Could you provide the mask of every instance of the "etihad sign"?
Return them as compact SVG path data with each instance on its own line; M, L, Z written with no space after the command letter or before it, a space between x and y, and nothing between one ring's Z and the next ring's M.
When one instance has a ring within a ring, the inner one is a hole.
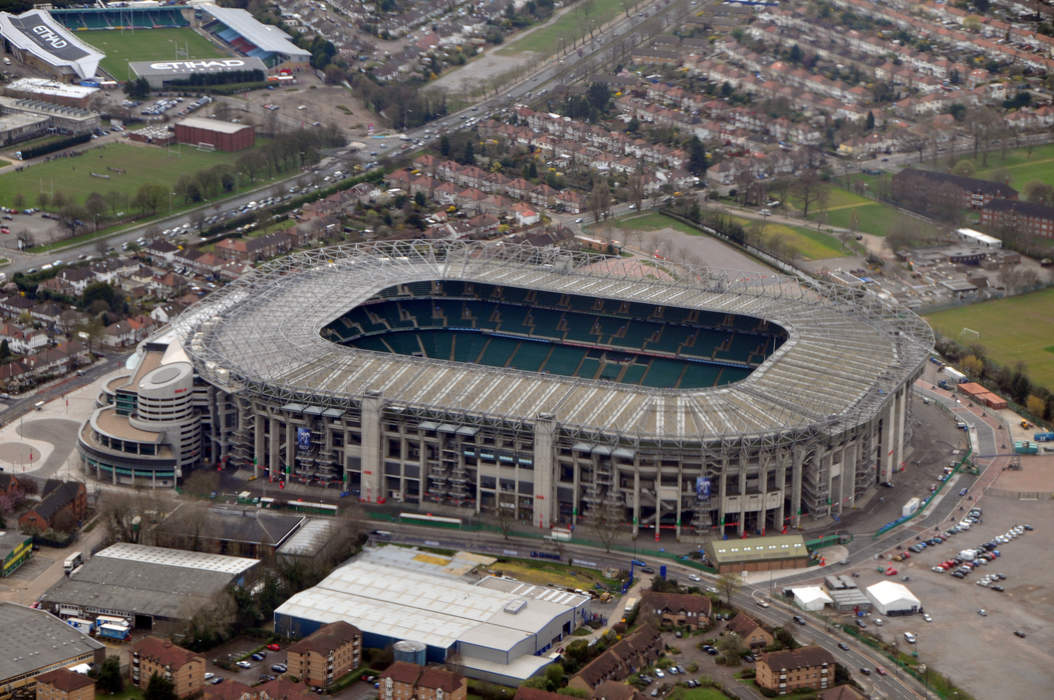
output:
M195 60L181 61L161 62L151 63L149 67L153 70L163 71L168 70L177 71L188 70L226 68L237 68L246 66L246 62L241 59L225 59L221 60Z
M50 28L42 24L32 27L31 31L40 37L43 42L56 49L61 49L68 46L68 42Z

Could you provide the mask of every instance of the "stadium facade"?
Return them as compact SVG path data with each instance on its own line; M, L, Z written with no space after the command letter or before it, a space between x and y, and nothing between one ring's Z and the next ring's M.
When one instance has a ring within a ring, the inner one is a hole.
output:
M197 463L252 470L259 477L338 487L371 502L390 500L490 513L500 510L542 528L587 519L702 532L762 533L798 525L802 514L838 514L901 468L911 383L920 375L934 339L929 327L912 312L856 290L780 275L671 268L669 275L639 261L531 247L417 241L340 247L299 253L264 265L188 310L163 334L142 344L126 376L112 381L81 433L80 447L88 472L118 482L174 483ZM137 409L143 391L161 403L158 369L170 364L181 369L166 381L178 382L186 405L177 411Z

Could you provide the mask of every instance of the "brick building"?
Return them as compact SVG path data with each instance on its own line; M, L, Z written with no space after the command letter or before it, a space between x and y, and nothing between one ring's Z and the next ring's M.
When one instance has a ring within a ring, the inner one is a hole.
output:
M668 623L678 626L686 626L692 629L697 629L710 623L711 601L707 596L696 594L667 593L648 591L643 594L641 605L641 612L649 615L653 615L663 623Z
M1037 203L1002 199L997 199L987 203L980 211L981 224L991 231L1011 231L1032 236L1047 238L1054 238L1054 207Z
M145 690L154 674L172 681L175 693L178 697L185 698L201 692L204 686L205 658L164 639L147 635L131 647L131 660L130 675L132 683L139 688Z
M756 682L762 688L785 694L801 688L816 689L826 689L834 685L835 671L835 659L831 653L817 645L809 645L797 649L761 654L756 663Z
M337 621L325 625L309 636L291 645L287 651L287 667L290 674L303 680L311 687L320 688L328 688L331 684L360 665L362 637L359 629L344 621Z
M222 260L231 260L250 263L269 258L289 252L295 245L295 237L283 231L279 231L252 238L226 238L215 245L215 254Z
M741 611L731 620L726 625L726 631L735 634L748 647L752 648L766 647L774 642L774 637L755 620Z
M65 668L61 668L42 674L36 678L36 700L93 700L95 693L95 681L87 675L75 672Z
M568 685L590 693L606 681L621 680L640 669L653 663L658 659L664 648L664 644L659 630L651 624L644 624L591 661L572 678Z
M242 150L253 147L255 140L255 130L253 126L197 117L190 117L175 123L175 138L180 143L185 143L193 145L208 144L216 150L231 152Z
M85 517L87 510L87 499L85 486L83 482L68 481L64 482L50 478L46 484L42 500L19 518L19 525L23 530L32 529L43 531L55 527L56 523L62 526L63 514L68 514L74 524L79 522Z
M413 698L420 700L467 700L467 680L459 674L434 666L423 667L412 663L396 661L380 676L380 688L379 692L381 700L409 700Z
M1017 200L1018 192L1009 186L1002 183L938 172L907 168L892 176L892 190L895 197L909 196L917 194L951 200L956 207L979 209L995 199Z

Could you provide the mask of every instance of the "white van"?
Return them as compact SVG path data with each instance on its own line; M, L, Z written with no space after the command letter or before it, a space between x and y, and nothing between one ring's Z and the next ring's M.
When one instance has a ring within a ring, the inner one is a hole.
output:
M45 405L45 401L42 400L37 402L34 405L35 410L42 410L43 406Z

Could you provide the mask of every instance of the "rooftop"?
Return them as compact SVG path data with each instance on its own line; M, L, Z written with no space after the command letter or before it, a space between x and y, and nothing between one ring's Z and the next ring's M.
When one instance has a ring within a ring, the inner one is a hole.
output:
M94 653L104 646L77 629L65 623L44 610L33 609L10 602L0 602L0 630L19 630L18 634L7 633L0 635L0 681L38 669L66 662L76 657Z
M258 564L258 560L254 559L185 550L126 543L117 543L97 553L94 557L108 557L121 560L163 565L235 575L243 573Z
M43 78L22 78L11 82L5 86L8 90L79 99L84 99L98 92L99 88L69 84Z
M234 134L252 127L246 124L239 124L201 117L188 117L177 122L176 127L181 126L192 128L202 129L229 134Z
M753 561L779 559L793 557L808 557L808 551L801 535L781 535L739 540L715 540L708 543L712 550L717 564L744 561Z

